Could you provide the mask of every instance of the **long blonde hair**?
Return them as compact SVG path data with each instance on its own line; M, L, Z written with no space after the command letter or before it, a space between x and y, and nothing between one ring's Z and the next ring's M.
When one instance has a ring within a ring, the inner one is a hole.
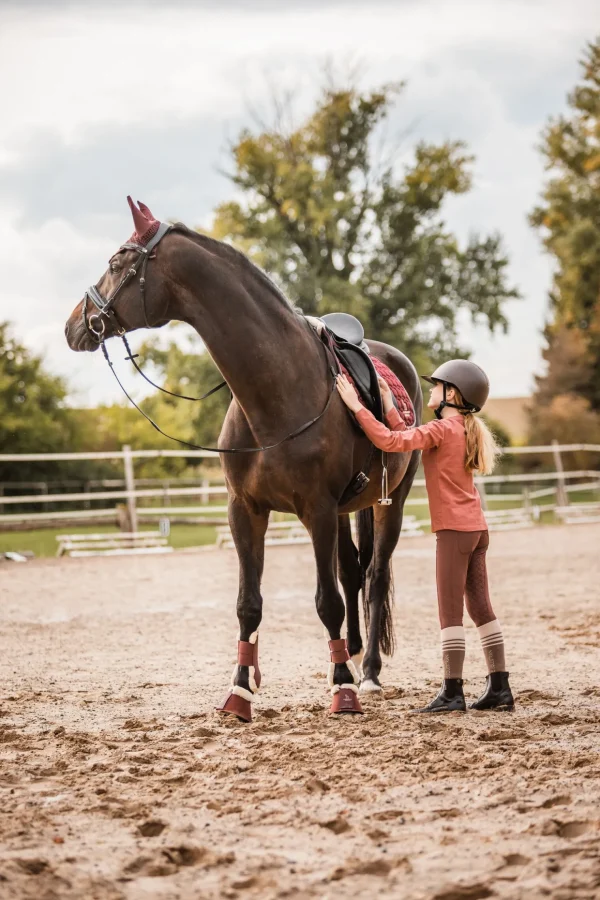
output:
M483 419L472 412L462 413L464 418L466 442L466 448L465 469L469 472L475 471L484 475L491 474L496 464L497 459L501 452L494 435ZM464 401L458 389L454 388L457 405L464 406Z

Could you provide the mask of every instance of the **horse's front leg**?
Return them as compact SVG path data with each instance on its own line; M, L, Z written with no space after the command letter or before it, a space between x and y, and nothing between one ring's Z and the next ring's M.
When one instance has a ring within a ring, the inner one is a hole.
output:
M336 565L338 534L338 517L337 508L332 505L331 509L312 511L303 520L311 535L317 568L317 581L316 604L318 614L329 635L330 662L328 672L328 682L333 696L331 708L332 713L363 713L358 698L359 676L348 652L346 639L340 636L345 614L344 603L338 587L336 572Z
M261 683L261 675L258 662L258 629L261 621L263 600L260 589L264 563L264 540L269 518L269 511L257 512L236 497L230 497L228 509L229 521L239 560L239 589L237 603L237 612L240 629L237 652L237 661L233 672L231 690L222 705L218 708L220 712L234 714L243 721L251 721L251 702Z

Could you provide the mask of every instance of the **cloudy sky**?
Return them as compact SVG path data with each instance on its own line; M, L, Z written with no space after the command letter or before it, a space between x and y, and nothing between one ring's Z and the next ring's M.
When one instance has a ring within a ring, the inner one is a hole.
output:
M566 95L578 78L577 61L586 42L600 30L598 0L413 0L342 2L319 0L188 2L148 0L80 3L0 0L0 320L10 319L19 338L45 356L50 367L68 377L75 403L120 400L117 386L108 378L99 355L76 355L66 348L63 333L65 320L89 283L97 281L109 256L132 230L125 198L128 193L145 201L161 219L177 218L191 225L208 225L215 204L231 196L232 188L218 170L227 165L226 144L249 119L249 108L267 111L272 84L296 89L299 114L313 103L324 62L329 58L340 73L358 63L363 87L401 78L408 82L387 130L391 141L404 133L407 152L415 140L465 139L476 156L474 190L447 205L446 222L464 239L472 232L501 231L511 258L510 276L525 298L509 306L510 334L493 337L465 322L463 341L473 349L473 358L490 372L493 396L527 395L539 364L551 264L526 221L544 180L543 164L535 145L549 116L565 111Z

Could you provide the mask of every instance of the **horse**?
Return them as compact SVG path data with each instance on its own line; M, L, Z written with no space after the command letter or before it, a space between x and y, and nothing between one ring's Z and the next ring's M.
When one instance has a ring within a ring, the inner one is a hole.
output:
M96 351L106 339L142 328L157 328L175 320L187 323L198 333L233 395L219 437L220 458L228 493L228 518L239 562L237 613L239 624L238 656L229 694L220 709L248 722L261 677L258 661L258 635L263 605L261 590L266 532L271 511L295 514L310 534L316 566L316 610L329 638L328 682L332 695L331 712L362 712L359 695L381 692L382 653L390 656L394 651L392 554L400 537L404 505L419 463L419 452L391 454L388 463L389 504L377 503L384 464L335 391L335 376L326 347L302 314L288 300L267 274L233 246L179 224L160 223L143 203L136 206L128 196L136 231L112 256L102 277L74 308L65 326L66 341L73 351ZM368 339L367 346L401 380L414 406L416 424L421 423L422 396L418 375L410 360L394 346ZM347 487L371 456L370 480L362 492L348 496ZM359 617L359 598L361 591L367 634L364 650ZM350 513L356 513L358 549L351 534ZM346 638L341 634L347 612Z

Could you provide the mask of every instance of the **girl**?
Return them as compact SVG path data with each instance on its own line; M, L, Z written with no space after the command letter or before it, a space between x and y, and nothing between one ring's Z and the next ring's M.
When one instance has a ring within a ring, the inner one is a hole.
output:
M466 711L462 679L465 645L463 622L463 596L469 614L478 629L489 674L483 695L469 707L478 710L513 710L514 702L506 670L502 632L491 605L487 583L486 556L489 538L479 494L474 484L473 471L488 475L493 469L498 450L492 434L482 420L473 415L482 408L489 394L489 381L482 369L468 360L451 360L424 378L432 384L428 406L435 411L436 420L408 430L394 406L390 389L383 379L379 379L387 428L363 407L352 385L344 375L337 376L337 389L374 446L388 452L421 451L431 515L431 530L436 533L436 572L444 677L440 693L421 712Z

